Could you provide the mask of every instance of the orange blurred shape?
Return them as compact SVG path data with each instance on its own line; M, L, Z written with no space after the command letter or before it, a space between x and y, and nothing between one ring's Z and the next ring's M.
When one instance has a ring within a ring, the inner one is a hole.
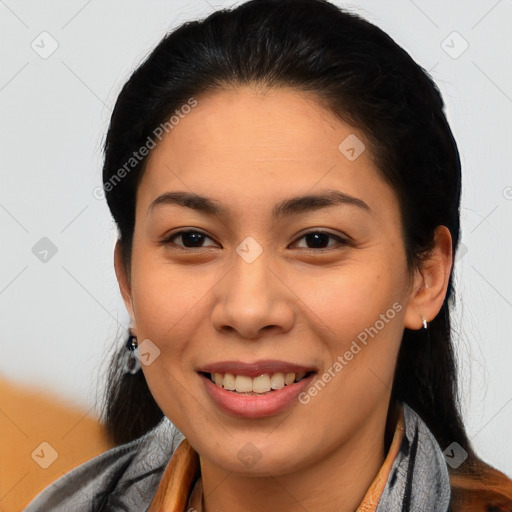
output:
M20 387L0 378L0 512L19 512L43 489L53 481L75 467L95 456L113 447L98 419L84 410L73 406L46 392Z

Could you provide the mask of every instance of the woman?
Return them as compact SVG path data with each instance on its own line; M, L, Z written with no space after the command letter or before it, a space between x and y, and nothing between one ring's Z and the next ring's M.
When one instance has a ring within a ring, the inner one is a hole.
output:
M217 511L230 510L387 511L512 510L512 480L479 459L470 445L459 411L449 309L454 259L458 245L461 168L457 147L444 114L442 97L429 75L384 32L361 18L322 0L252 0L234 9L219 11L202 21L186 23L165 37L124 86L115 106L105 144L104 185L107 201L120 232L114 255L116 274L132 323L130 335L112 365L105 420L117 447L62 476L29 505L26 511Z

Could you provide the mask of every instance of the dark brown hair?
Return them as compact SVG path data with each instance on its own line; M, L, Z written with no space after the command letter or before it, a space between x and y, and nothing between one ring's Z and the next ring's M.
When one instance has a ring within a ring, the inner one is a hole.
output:
M399 201L409 272L419 267L434 246L434 233L437 226L446 225L451 233L455 258L460 236L459 212L461 189L461 165L457 146L446 118L441 94L429 74L382 30L360 17L323 0L251 0L233 9L219 10L202 20L185 23L166 35L125 84L116 102L106 138L103 180L106 186L137 149L145 144L156 128L192 97L200 101L202 94L229 87L256 85L270 88L284 86L311 93L332 112L365 134L377 167L396 193ZM425 340L423 331L405 329L397 362L391 398L407 402L420 416L435 436L442 450L455 441L470 454L459 470L481 477L483 467L469 442L459 409L455 361L451 337L450 306L454 301L452 273L441 312L429 323L430 338ZM121 362L126 349L123 344L112 362L105 405L105 422L114 442L124 443L144 434L162 419L163 415L151 394L141 371L133 376L122 374ZM114 185L105 188L107 203L118 226L124 261L129 275L135 215L136 190L147 159L143 159Z

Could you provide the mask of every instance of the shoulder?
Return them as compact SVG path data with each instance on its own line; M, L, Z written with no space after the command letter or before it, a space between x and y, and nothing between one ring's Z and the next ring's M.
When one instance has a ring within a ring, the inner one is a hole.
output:
M167 464L184 436L165 416L156 427L141 437L129 443L113 448L75 468L61 477L46 488L30 502L23 512L39 512L43 510L49 512L99 512L103 510L112 510L113 505L122 510L144 510L150 503Z
M420 495L429 489L432 496L437 496L439 490L443 490L443 496L448 496L447 503L442 498L443 505L435 508L435 510L446 510L447 505L449 512L512 512L512 481L508 476L481 460L475 454L457 468L449 466L442 451L434 436L413 409L404 403L405 424L406 428L398 459L416 458L411 476L416 483L416 490L415 494ZM417 510L413 505L412 510Z
M450 481L452 494L451 511L456 512L512 512L512 480L503 473L482 461L478 460L469 468L464 471L460 471L454 470L450 471Z

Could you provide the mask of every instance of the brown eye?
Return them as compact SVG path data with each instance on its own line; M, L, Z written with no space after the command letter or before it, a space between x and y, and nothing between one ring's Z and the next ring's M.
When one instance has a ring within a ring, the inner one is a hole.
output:
M162 245L172 244L185 249L202 248L202 245L206 239L212 240L204 233L198 231L188 230L183 230L173 234L162 241ZM175 242L174 240L180 240L181 244Z
M324 231L312 231L302 235L299 240L306 239L306 244L310 243L311 247L306 247L306 249L325 249L329 247L329 239L337 241L339 245L344 245L348 244L348 241L340 237L328 232Z

